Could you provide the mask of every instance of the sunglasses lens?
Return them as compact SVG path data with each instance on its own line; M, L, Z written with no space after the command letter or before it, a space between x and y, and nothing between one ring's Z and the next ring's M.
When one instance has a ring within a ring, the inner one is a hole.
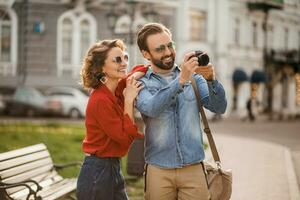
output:
M119 56L115 57L116 64L117 63L119 64L122 63L122 58Z
M155 48L155 51L159 53L163 52L167 49L165 48L171 49L175 49L175 43L173 42L171 42L165 45L160 45L159 47Z
M158 52L163 52L165 49L165 45L162 45L157 48L158 50Z
M167 48L174 49L175 47L175 43L174 42L170 42L167 46L169 47Z
M122 64L123 60L126 64L128 62L129 58L129 57L126 53L125 55L121 57L122 56L117 56L113 58L113 62L117 63L118 64Z
M129 59L129 57L126 53L124 56L124 60L127 62Z

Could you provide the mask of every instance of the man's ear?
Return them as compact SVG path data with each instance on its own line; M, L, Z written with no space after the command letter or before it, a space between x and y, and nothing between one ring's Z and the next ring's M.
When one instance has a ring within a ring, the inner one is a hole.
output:
M151 57L149 52L145 50L141 50L143 51L141 52L144 58L150 61L150 57Z

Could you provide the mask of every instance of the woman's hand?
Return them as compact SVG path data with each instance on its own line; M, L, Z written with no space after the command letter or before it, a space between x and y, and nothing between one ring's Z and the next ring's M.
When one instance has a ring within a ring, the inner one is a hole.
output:
M143 77L145 74L144 72L137 71L135 72L128 77L129 78L133 77L136 81L137 80Z
M125 103L133 103L137 96L139 92L143 87L142 83L136 80L134 76L130 76L126 81L126 87L123 92L124 97L125 101Z

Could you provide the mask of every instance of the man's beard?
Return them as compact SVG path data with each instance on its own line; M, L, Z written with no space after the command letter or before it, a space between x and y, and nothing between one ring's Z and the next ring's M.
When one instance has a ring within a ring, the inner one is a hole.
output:
M161 69L165 70L169 70L173 68L175 61L174 55L172 53L171 55L165 56L160 59L159 60L154 58L151 55L151 62L156 66ZM167 62L163 62L164 59L170 57L173 59L171 61L166 63Z

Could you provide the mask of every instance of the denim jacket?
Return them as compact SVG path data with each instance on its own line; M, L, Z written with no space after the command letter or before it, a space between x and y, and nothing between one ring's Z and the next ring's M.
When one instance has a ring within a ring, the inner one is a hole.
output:
M154 165L163 168L180 168L187 165L201 162L205 158L202 137L202 130L200 126L200 119L195 94L193 89L191 83L187 83L182 87L179 82L179 76L180 70L177 65L173 71L173 80L169 83L159 75L154 72L150 67L145 76L139 80L144 84L144 88L140 92L137 99L136 106L141 113L146 126L145 133L145 157L146 163ZM227 103L224 90L221 84L216 80L208 83L201 75L194 74L193 77L196 81L200 93L202 105L207 109L216 113L224 113L226 109Z

